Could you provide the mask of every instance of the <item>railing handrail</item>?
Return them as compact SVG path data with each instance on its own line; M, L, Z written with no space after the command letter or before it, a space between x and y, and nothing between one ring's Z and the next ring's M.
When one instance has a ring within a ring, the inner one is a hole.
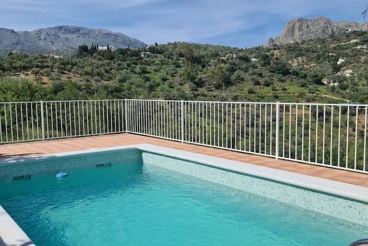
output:
M269 104L276 105L277 102L270 102L250 101L211 101L205 100L201 101L195 100L175 100L155 99L127 99L125 100L134 101L149 101L170 102L179 102L184 101L184 103L214 103L235 104ZM304 105L308 105L319 106L319 105L324 106L348 106L357 107L355 106L363 107L368 106L368 104L344 103L304 103L284 102L279 102L280 104L287 105L300 105L300 106Z
M47 103L60 103L67 102L65 103L72 102L88 102L111 101L123 101L126 99L88 99L84 100L49 100L45 101L41 100L31 101L16 101L4 102L0 102L0 104L25 104L30 103L28 104L35 103L42 103L40 102Z
M210 101L206 100L202 101L194 100L176 100L154 99L83 99L79 100L50 100L42 101L44 100L28 101L20 101L0 102L0 104L16 104L23 103L21 104L28 103L42 103L40 102L49 103L72 102L91 102L97 101L95 102L104 101L140 101L145 102L143 101L162 102L175 102L194 103L212 103L235 104L250 104L275 105L278 103L282 105L297 105L301 106L305 105L320 106L339 106L360 107L364 107L368 106L368 104L352 103L305 103L283 102L271 102L249 101Z

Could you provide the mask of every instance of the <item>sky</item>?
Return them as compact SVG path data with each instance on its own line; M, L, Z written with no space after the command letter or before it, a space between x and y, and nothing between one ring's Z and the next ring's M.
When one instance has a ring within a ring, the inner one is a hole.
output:
M1 27L13 29L17 31L29 31L39 28L63 25L80 26L91 28L101 28L122 33L140 40L148 44L156 42L160 44L177 41L216 44L243 48L266 44L268 38L278 36L288 21L296 17L310 18L324 16L334 21L351 21L362 22L364 18L360 15L367 8L368 0L232 0L99 0L1 0L0 16Z

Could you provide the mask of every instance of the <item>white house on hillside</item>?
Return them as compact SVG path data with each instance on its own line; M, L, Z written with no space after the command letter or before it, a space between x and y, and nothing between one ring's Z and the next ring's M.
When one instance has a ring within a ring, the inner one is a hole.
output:
M339 58L339 60L337 62L338 65L344 63L346 61L346 57L342 58Z
M106 51L107 50L107 46L103 47L100 47L99 45L98 50L105 50ZM115 51L115 47L113 46L109 46L109 47L111 51Z

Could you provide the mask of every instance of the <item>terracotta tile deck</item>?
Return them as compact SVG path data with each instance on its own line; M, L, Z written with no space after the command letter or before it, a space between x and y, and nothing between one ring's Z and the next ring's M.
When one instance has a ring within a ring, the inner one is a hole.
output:
M277 160L270 158L218 149L188 144L148 137L124 133L115 135L99 136L68 139L44 141L4 145L0 146L0 159L18 156L31 156L43 154L48 154L79 150L83 150L93 148L98 148L120 146L146 143L188 151L242 162L298 173L347 183L365 187L368 187L368 175L364 174L305 164L298 163L289 161Z

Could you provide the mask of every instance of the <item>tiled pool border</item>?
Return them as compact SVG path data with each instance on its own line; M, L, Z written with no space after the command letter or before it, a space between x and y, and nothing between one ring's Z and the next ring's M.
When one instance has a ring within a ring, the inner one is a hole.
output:
M19 179L38 176L52 175L61 172L67 172L90 168L94 168L98 165L107 165L119 163L123 160L126 162L135 162L142 161L142 151L137 148L123 148L118 149L104 149L102 152L95 149L91 149L86 151L70 152L32 157L4 159L4 161L0 161L0 182L5 181L10 181L15 178Z
M104 152L116 153L116 156L109 162L116 162L121 156L119 153L123 150L138 150L142 159L145 154L157 155L167 159L160 159L170 164L165 168L170 168L170 165L175 165L181 162L190 162L233 172L236 174L244 174L251 177L258 178L296 187L317 191L317 192L330 194L337 197L363 203L368 212L368 188L304 175L245 163L184 151L148 144L140 144L135 145L106 148L96 148L87 150L67 152L55 154L32 157L24 157L7 159L0 161L0 175L2 168L7 167L12 169L19 165L31 162L35 164L45 161L56 160L62 160L57 157L68 157L72 158L85 157L85 154L93 154L95 157L104 155ZM5 211L0 207L0 212L3 211L0 215L0 237L6 238L4 227L3 218L7 218L15 223ZM75 167L69 166L69 171L91 167L101 162L102 159L94 158L91 165L83 165ZM42 172L36 173L36 175L47 175L51 172L55 172L56 168ZM13 232L19 231L19 239L24 240L24 233L20 227ZM11 238L13 245L18 245L15 240L14 233ZM5 178L0 176L0 181L9 180L9 177ZM359 223L367 226L366 221ZM25 175L26 171L22 173L17 173L20 175ZM102 161L106 162L105 155ZM132 158L136 160L137 156Z

